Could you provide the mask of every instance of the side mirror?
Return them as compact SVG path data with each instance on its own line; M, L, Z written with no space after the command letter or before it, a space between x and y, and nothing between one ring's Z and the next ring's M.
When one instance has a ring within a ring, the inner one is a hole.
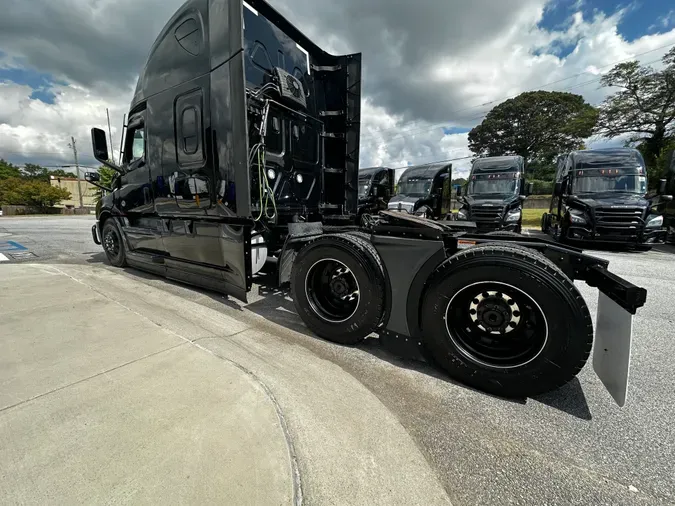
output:
M553 196L557 197L561 196L562 192L562 182L556 182L554 188Z
M105 132L101 129L92 127L91 132L92 143L94 158L106 166L116 171L121 174L125 172L119 167L109 160L109 154L107 144L107 138Z
M103 163L109 161L109 156L107 144L107 140L105 132L101 129L97 128L92 128L91 132L93 152L94 156L98 161Z
M84 177L86 181L92 183L101 181L100 180L100 174L97 172L87 172Z
M667 187L667 180L665 179L660 179L660 182L658 192L659 195L663 195L666 191Z
M526 184L525 192L525 196L529 196L528 197L533 194L534 190L534 183L530 182Z
M461 197L462 195L462 188L460 187L458 187L456 191L456 195L457 197Z

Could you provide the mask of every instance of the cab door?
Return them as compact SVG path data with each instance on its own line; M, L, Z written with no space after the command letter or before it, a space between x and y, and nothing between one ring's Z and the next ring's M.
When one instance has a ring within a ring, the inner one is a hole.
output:
M126 173L120 176L120 188L115 193L114 201L122 216L123 230L131 250L150 253L163 252L163 246L160 223L154 211L154 195L152 187L152 173L146 155L147 138L145 120L145 110L131 116L127 127L123 157Z

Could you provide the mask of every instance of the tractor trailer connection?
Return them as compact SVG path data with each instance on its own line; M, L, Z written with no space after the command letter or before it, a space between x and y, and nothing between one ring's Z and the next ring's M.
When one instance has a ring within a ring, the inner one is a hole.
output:
M505 396L527 397L554 389L572 379L586 363L595 338L594 369L621 406L626 398L632 317L646 301L646 291L609 272L607 261L583 254L580 250L548 241L480 234L473 222L435 221L401 211L382 211L360 227L355 225L358 207L359 147L361 104L361 54L332 56L322 50L262 0L188 0L170 19L151 48L129 110L121 164L113 163L103 129L91 129L95 157L119 173L97 207L97 222L91 232L113 266L129 265L172 279L227 293L244 301L261 266L274 264L279 285L289 286L299 317L318 336L341 344L357 344L374 332L388 349L401 356L432 359L450 375L474 387ZM588 306L572 281L580 279L600 290L595 333ZM87 179L100 185L98 173L89 173Z

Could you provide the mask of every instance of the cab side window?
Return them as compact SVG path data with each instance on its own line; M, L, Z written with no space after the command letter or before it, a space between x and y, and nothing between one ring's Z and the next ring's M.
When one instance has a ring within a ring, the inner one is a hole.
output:
M145 130L143 124L129 129L127 134L124 161L131 166L129 166L129 170L133 170L136 166L136 162L144 159L145 155Z
M132 152L132 161L139 159L144 157L145 153L145 136L143 127L135 130L133 135Z

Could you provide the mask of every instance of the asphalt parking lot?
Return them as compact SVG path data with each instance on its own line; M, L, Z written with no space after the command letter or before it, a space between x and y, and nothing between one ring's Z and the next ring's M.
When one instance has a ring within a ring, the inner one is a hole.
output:
M603 505L663 505L675 503L675 442L672 425L675 418L675 374L672 358L675 354L675 314L672 303L675 280L675 248L666 245L647 253L609 252L594 251L590 253L609 260L611 271L648 290L648 301L634 319L631 379L627 404L623 409L615 406L588 364L576 379L558 391L518 402L496 398L452 382L428 365L402 361L382 350L374 338L355 348L340 347L312 337L301 324L287 295L258 285L248 304L243 306L219 295L170 282L130 269L114 271L156 289L255 326L342 368L378 398L382 405L400 421L435 472L454 505L548 504ZM102 250L90 240L91 217L5 218L0 218L0 251L7 260L0 263L0 278L5 263L81 264L108 270ZM595 316L598 291L581 283L577 283Z

